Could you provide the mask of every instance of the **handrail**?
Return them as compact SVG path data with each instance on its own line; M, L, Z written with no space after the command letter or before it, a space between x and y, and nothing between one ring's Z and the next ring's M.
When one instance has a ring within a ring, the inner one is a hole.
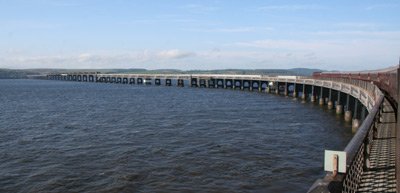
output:
M337 77L329 76L325 77L321 74L319 74L318 78L338 81L348 83L363 88L375 96L375 104L364 121L358 129L357 133L353 137L344 150L346 153L346 173L333 176L329 173L322 179L318 179L309 190L308 193L325 192L356 192L359 183L361 179L361 174L366 166L368 157L367 155L369 151L370 145L374 132L373 127L385 98L384 94L376 85L371 82L363 80L347 79L343 77Z
M359 150L359 148L363 143L364 140L368 134L368 133L371 128L371 127L375 120L375 118L382 104L384 99L384 95L381 95L378 99L376 104L370 112L370 113L363 122L361 126L359 127L357 132L353 137L344 150L347 154L347 163L351 163L354 159L356 155Z

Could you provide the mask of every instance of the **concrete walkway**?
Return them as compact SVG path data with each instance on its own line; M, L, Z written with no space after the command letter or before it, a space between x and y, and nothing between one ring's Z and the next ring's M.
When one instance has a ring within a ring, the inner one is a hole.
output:
M383 192L387 193L392 192L396 192L396 186L395 167L396 159L395 155L396 139L396 132L395 134L396 123L395 114L393 110L385 99L382 115L382 122L377 124L377 137L373 140L370 158L370 168L365 171L362 175L362 180L360 184L357 192L361 193L372 192Z

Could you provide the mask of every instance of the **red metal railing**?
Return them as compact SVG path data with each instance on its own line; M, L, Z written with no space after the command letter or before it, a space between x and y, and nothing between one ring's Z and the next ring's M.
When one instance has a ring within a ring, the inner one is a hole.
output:
M313 77L319 79L335 79L340 81L340 79L347 82L353 80L361 80L366 81L372 83L376 85L389 97L396 103L396 107L399 102L398 89L398 76L399 66L394 66L386 69L370 71L352 72L317 72L313 74Z

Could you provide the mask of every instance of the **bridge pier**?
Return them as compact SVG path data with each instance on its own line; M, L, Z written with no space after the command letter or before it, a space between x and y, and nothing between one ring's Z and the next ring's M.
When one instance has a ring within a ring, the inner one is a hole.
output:
M333 105L332 98L332 89L329 89L329 90L328 105L327 103L328 107L329 110L333 109L334 103Z
M251 84L249 80L243 80L242 83L242 90L248 89L249 91L251 89L251 85L249 84Z
M293 92L292 96L293 98L297 98L297 85L298 84L294 83L293 88Z
M232 89L233 87L232 80L228 79L224 79L224 88L225 88L228 89L226 88Z
M319 105L322 106L324 105L324 98L319 98Z
M158 78L155 79L155 84L156 86L160 86L161 84L161 80Z
M256 81L252 80L251 83L251 90L255 90L260 91L260 85L259 81Z
M352 112L350 110L346 110L345 112L344 119L347 123L348 122L352 121Z
M280 82L275 82L276 86L275 84L275 93L276 95L280 95L280 88L281 90L279 83Z
M177 86L180 87L184 87L184 80L182 79L178 79Z
M198 87L198 82L197 78L191 78L191 87Z
M360 125L360 120L358 118L358 100L355 100L354 109L354 115L352 121L352 132L355 133L358 129Z
M343 112L343 105L337 104L336 107L336 113L337 115L341 115Z
M285 82L284 87L284 96L288 96L289 93L288 88L288 84L289 83Z
M242 86L242 80L234 80L233 83L234 81L233 88L233 89L240 88L238 89L243 89Z
M322 106L324 105L325 101L324 97L323 96L323 88L321 85L320 90L319 105Z
M200 79L199 81L199 85L201 88L205 88L209 86L207 86L207 81L204 79Z
M306 97L307 93L306 88L306 84L303 84L302 87L302 94L301 98L304 103L307 99Z
M268 91L266 91L268 86L268 82L266 81L260 81L261 92L264 92L262 91L266 92Z
M315 93L315 87L313 84L311 87L311 96L310 100L313 104L316 100Z
M129 80L129 84L135 84L135 78L130 78Z
M171 79L166 79L165 81L165 85L168 86L172 86L172 82Z
M253 87L252 82L254 81L250 80L249 81L249 85L248 89L249 91L253 91Z
M341 92L339 91L337 91L336 104L336 114L337 114L342 114L343 108L341 100ZM341 107L341 110L339 112L339 113L338 112L338 106L341 105L340 109Z
M329 100L327 105L329 110L333 109L333 105L334 106L332 101L330 100Z
M225 88L235 89L234 88L233 80L231 79L225 79Z
M271 89L273 89L271 87L273 86L268 85L271 83L268 83L266 87L265 93L266 92L267 93L271 93Z
M208 88L215 88L216 85L215 80L216 79L209 79L208 82Z
M225 87L224 84L224 80L222 79L217 79L216 82L216 88L224 88Z
M150 78L145 78L144 80L144 84L147 85L151 85L152 83L152 79Z
M352 133L356 133L361 124L360 120L358 119L353 119L352 122Z
M143 78L137 78L137 83L138 85L142 85L143 83Z

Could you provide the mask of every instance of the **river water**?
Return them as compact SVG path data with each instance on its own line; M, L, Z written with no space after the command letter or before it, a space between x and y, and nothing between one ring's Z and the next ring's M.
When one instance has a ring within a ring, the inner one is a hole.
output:
M342 150L352 137L351 129L330 111L315 105L271 94L243 91L236 91L220 89L188 88L86 83L38 80L0 80L0 192L291 192L306 192L315 180L323 175L323 155L325 149Z

